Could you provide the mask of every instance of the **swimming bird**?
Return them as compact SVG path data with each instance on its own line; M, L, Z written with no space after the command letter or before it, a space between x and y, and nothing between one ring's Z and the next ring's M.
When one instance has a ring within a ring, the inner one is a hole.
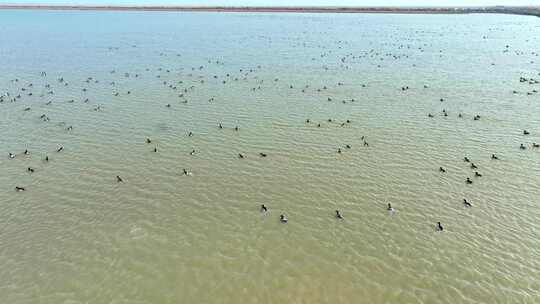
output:
M221 129L223 128L223 127L221 123L220 122L218 126L220 130Z
M500 159L494 154L492 154L491 159L496 160Z
M337 153L342 153L341 149L339 148L338 147Z
M60 152L64 150L64 147L62 146L58 148L57 151L58 152Z
M147 144L150 144L152 142L150 138L147 138L146 141Z
M470 167L473 169L477 169L477 166L473 163L472 162Z
M478 173L480 172L475 171L475 177L482 177L482 174Z
M463 203L465 207L472 207L472 204L465 199L463 199Z
M472 184L473 183L471 179L470 181L470 178L467 177L466 182L468 184Z
M35 170L33 168L29 167L27 169L28 172L33 173L34 173Z
M118 175L116 176L117 182L123 182L123 179L119 176Z
M15 158L15 155L10 152L9 154L9 158L11 159Z
M347 143L345 147L348 149L351 149L351 146L348 144Z
M25 155L29 155L29 151L27 149L23 152L24 154Z
M389 202L387 206L387 211L392 212L396 211L395 210L391 205Z
M344 219L339 210L335 210L336 215L335 215L337 219Z
M464 157L464 161L466 162L470 162L470 160L466 157Z
M443 231L444 229L441 223L442 222L437 222L437 230L439 231Z
M446 170L442 167L440 167L439 170L441 172L446 173Z
M523 135L528 135L531 133L529 131L525 130L523 130Z
M263 203L260 208L261 212L266 212L269 210L267 208Z
M196 151L193 149L190 153L190 155L194 155Z
M154 152L158 152L157 147L155 147L153 151Z
M239 131L239 127L237 126L235 126L234 130L237 131Z
M243 159L244 158L243 154L240 153L238 154L239 158Z
M46 162L50 161L49 160L49 158L47 155L44 160Z
M540 144L536 143L533 143L532 146L534 148L540 148Z
M520 145L520 149L522 150L525 150L526 148L523 143Z
M267 154L261 152L261 153L258 154L262 157L267 157Z
M285 215L281 214L280 217L280 222L283 223L287 223L288 221L288 220Z
M23 187L16 186L15 189L16 191L21 192L27 190Z

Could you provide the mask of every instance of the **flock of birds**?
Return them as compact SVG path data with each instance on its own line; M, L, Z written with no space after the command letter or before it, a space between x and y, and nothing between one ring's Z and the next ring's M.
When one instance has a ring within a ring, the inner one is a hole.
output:
M208 66L201 65L182 70L183 76L189 79L175 80L170 79L174 73L173 69L158 68L154 70L148 68L144 71L150 74L153 70L158 73L154 76L159 80L161 85L177 96L179 104L184 104L194 101L189 98L191 93L207 82L220 83L224 85L230 82L246 81L253 81L252 91L258 91L263 89L265 84L281 82L279 78L275 78L268 80L262 79L255 73L263 67L259 65L252 68L240 69L234 73L230 72L222 75L215 74L200 75ZM37 87L32 83L23 83L22 79L14 78L12 84L20 84L16 92L6 92L0 95L0 103L13 103L23 101L25 96L30 97L34 95L33 89ZM348 63L363 58L392 59L396 60L408 56L401 54L386 54L371 50L359 55L355 55L351 53L338 57L338 69L349 69ZM39 96L42 100L47 99L42 104L48 107L53 103L54 91L71 85L65 77L57 77L55 88L49 81L39 88L43 92ZM327 85L316 87L305 85L288 84L280 88L284 90L298 90L303 94L309 90L317 95L327 91L331 88L340 87L345 84L339 81L335 86ZM470 185L474 183L474 179L483 177L477 165L467 157L463 157L464 162L469 163L475 177L466 177L465 184ZM108 83L112 90L112 98L122 95L132 95L132 90L119 89L115 80ZM142 72L133 73L129 72L122 73L112 69L109 74L127 78L138 78L143 76ZM90 76L83 82L82 92L89 92L91 85L101 83L97 78ZM537 79L521 77L519 82L533 85L540 83ZM50 122L53 118L46 113L41 114L37 117L44 122ZM92 108L93 111L100 112L105 110L106 106L95 103ZM336 122L343 128L352 123L351 118ZM57 124L67 131L72 131L74 126L61 122ZM321 127L322 122L314 122L311 118L307 118L304 123ZM225 64L220 60L208 60L207 64L221 66ZM344 220L345 218L340 210L335 210L335 219ZM343 153L344 149L352 149L351 143L337 149L337 153ZM280 214L279 219L280 223L287 223L289 220L285 214ZM326 58L333 55L332 50L321 53L320 58ZM463 205L468 208L473 206L469 200L463 197ZM27 191L27 187L19 185L14 188L19 192ZM260 207L260 212L267 213L269 208L264 203ZM321 100L330 102L334 101L334 97L321 96ZM392 213L396 212L394 208L389 202L385 209ZM357 102L355 98L341 99L342 103ZM43 79L50 80L47 72L43 71L39 74ZM363 147L370 147L368 142L364 136L361 137ZM444 230L442 223L437 221L436 229L440 231ZM64 153L64 146L59 146L54 153ZM123 183L124 179L120 175L116 175L117 183ZM89 98L85 98L80 101L85 104L93 103ZM208 99L209 104L217 101L217 95ZM441 116L448 117L450 113L443 108ZM9 152L8 158L13 159L20 155ZM31 174L36 172L35 168L27 167L27 172ZM523 150L529 148L525 143L521 143L519 149ZM30 106L26 106L23 111L29 112L35 110ZM438 171L443 174L448 171L441 165ZM404 86L399 89L406 92L412 88L408 86ZM481 119L481 115L477 114L471 117L476 121ZM152 138L146 138L145 142L150 146L153 142ZM217 122L217 129L224 129L222 122ZM499 156L492 154L491 161L499 160ZM531 148L540 148L540 144L533 142ZM193 174L184 168L182 172L187 176ZM238 158L243 159L247 156L242 153L237 153ZM45 155L42 161L49 163L49 155ZM260 152L258 157L268 157L267 153ZM400 45L398 49L411 49L406 45ZM527 91L527 95L536 94L537 90ZM526 136L531 134L528 130L523 130L522 134ZM329 118L326 122L335 124L336 120ZM158 147L154 144L152 151L158 153ZM21 155L30 155L30 151L26 149ZM466 114L458 113L458 118L465 118ZM240 128L237 124L232 130L239 132ZM174 106L170 103L166 103L164 107L169 108ZM193 130L188 132L188 137L194 136ZM322 71L328 71L329 67L325 64ZM368 85L364 83L357 86L364 88ZM75 103L74 98L64 102ZM435 118L435 114L429 113L428 117ZM197 151L193 149L189 155L194 155ZM110 48L110 51L117 51L117 48ZM340 48L345 42L339 41ZM164 52L159 56L167 56ZM513 90L514 95L520 93ZM424 89L429 88L425 84ZM445 100L441 97L440 102Z

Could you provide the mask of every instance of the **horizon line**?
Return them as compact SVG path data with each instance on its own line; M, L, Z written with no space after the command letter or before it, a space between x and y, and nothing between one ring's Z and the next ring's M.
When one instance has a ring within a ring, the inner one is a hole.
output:
M506 6L502 5L482 6L270 6L235 6L195 5L191 6L187 5L83 5L37 4L6 4L0 4L0 10L18 9L22 10L26 9L37 10L51 10L110 11L167 11L190 12L243 12L294 13L369 13L436 14L468 14L479 13L502 14L527 15L540 17L540 6Z

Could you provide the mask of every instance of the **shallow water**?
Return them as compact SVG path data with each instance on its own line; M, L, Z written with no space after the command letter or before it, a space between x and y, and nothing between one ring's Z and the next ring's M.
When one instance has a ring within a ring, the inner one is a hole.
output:
M0 11L0 95L4 96L0 108L0 299L6 303L540 303L540 150L531 147L540 140L540 86L519 82L520 77L539 79L540 18L496 15L389 15ZM475 177L465 156L475 163L483 177ZM279 223L279 214L287 214L288 224ZM435 231L437 221L443 222L444 232ZM397 210L392 215L386 211L387 202ZM333 216L337 208L345 218L341 221ZM262 203L270 209L265 215L258 210ZM26 187L26 192L14 192L15 185ZM463 207L463 197L473 204L472 208Z

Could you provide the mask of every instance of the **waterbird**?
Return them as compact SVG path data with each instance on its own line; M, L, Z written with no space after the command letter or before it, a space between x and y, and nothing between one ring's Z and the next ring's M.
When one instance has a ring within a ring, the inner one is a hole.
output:
M33 168L29 167L27 169L28 172L33 173L34 173L35 170Z
M444 229L441 223L442 222L437 222L437 230L439 231L443 231Z
M466 162L470 162L471 161L467 158L469 157L464 157L464 161Z
M473 183L471 179L470 181L470 178L467 177L466 182L468 184L472 184Z
M266 212L269 210L267 208L263 203L260 208L261 212Z
M280 222L283 223L287 223L288 221L288 220L285 215L281 214L280 217Z
M477 166L473 163L472 162L470 167L473 169L477 169Z
M472 207L472 204L465 199L463 199L463 203L465 207Z
M29 155L29 151L27 149L23 152L24 154L25 155Z
M23 187L16 186L15 189L16 191L21 192L27 190Z
M9 154L9 158L11 159L15 158L15 155L14 154L10 152Z
M525 130L523 130L523 135L528 135L531 133L529 131Z
M146 141L147 144L150 144L152 142L150 138L147 138Z
M243 159L244 157L244 155L240 153L238 154L239 158Z
M521 145L520 143L520 148L521 150L525 150L526 148L523 143Z
M118 175L116 176L117 182L123 182L123 179Z
M446 170L442 167L440 167L439 170L441 172L446 173Z
M532 146L534 148L540 148L540 144L536 143L533 143Z
M267 154L266 153L262 153L262 152L258 154L262 157L267 157Z
M391 205L389 202L387 206L387 211L392 212L396 211L395 210Z
M492 154L491 159L496 160L500 159L494 154Z
M482 177L482 174L478 173L480 172L475 171L475 177Z
M60 152L64 150L64 147L62 146L58 148L57 151L58 152Z
M335 215L337 219L344 219L339 210L335 210Z

